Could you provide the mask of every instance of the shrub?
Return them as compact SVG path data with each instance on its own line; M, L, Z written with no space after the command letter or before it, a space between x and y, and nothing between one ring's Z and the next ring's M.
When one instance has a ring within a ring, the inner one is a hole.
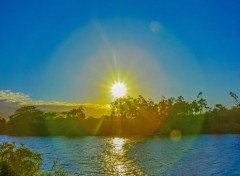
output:
M53 163L52 170L49 172L42 172L40 171L40 167L42 163L42 157L40 153L34 152L27 148L24 144L20 144L18 147L15 142L10 143L8 142L3 142L0 146L0 176L65 176L69 175L58 165L58 163L56 159Z
M14 143L3 142L0 146L0 176L31 176L38 172L42 163L42 159L41 154L32 151L24 146L24 144L20 144L19 148L18 146L17 148L16 143L12 142Z

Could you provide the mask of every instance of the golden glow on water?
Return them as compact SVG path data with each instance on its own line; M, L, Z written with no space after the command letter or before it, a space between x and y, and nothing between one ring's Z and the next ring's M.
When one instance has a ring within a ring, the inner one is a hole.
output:
M105 140L106 144L106 149L103 153L102 157L103 161L103 165L102 166L105 171L108 175L118 175L122 176L129 175L144 175L144 174L139 166L133 161L127 157L127 153L130 148L131 148L132 144L131 145L131 140L123 138L109 138Z
M116 151L121 152L123 149L123 145L125 144L126 140L127 139L119 138L114 138L112 141L113 147Z

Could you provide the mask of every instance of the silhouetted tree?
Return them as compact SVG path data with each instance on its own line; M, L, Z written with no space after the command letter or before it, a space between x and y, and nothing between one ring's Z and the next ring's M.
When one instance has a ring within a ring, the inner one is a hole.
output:
M239 102L238 97L236 93L231 92L229 93L231 97L235 100L235 103L237 107L240 107L240 100Z
M69 111L61 112L43 112L35 107L33 106L24 106L15 111L15 113L9 117L9 121L6 123L5 119L0 118L0 133L6 133L12 135L21 135L25 136L34 135L54 135L74 136L95 135L123 135L125 136L132 135L136 136L151 135L158 131L156 134L161 135L169 135L173 130L177 129L183 134L197 134L202 133L211 134L240 133L240 112L238 96L234 93L230 92L230 96L234 98L236 105L229 109L221 104L217 104L212 109L208 107L207 100L203 97L203 93L199 92L196 99L190 102L185 100L183 96L175 98L172 97L167 99L164 96L157 104L151 99L146 99L140 95L136 98L130 97L126 97L118 98L110 104L111 108L111 115L105 115L100 118L93 118L95 117L86 118L83 107L76 108ZM7 131L3 129L7 126Z
M6 132L6 120L4 118L0 117L0 134L5 134Z
M200 91L197 97L198 99L197 103L199 107L199 109L200 115L204 110L207 111L209 109L207 105L207 100L203 98L203 93L201 92Z
M81 118L85 118L85 114L82 105L81 107L74 109L73 109L68 112L67 113L67 118L76 118L80 119Z
M115 101L111 103L111 107L112 111L111 116L111 120L108 118L102 122L106 126L110 126L106 123L112 124L111 123L115 124L115 125L118 130L113 129L111 134L124 135L139 135L139 136L152 134L153 132L157 130L160 124L159 104L154 103L153 100L149 99L146 100L143 96L140 95L136 98L128 97L116 99Z
M8 125L10 132L10 134L15 135L32 136L39 135L41 136L46 135L48 134L45 122L44 113L35 107L33 106L24 106L16 110L14 114L10 116L9 120Z

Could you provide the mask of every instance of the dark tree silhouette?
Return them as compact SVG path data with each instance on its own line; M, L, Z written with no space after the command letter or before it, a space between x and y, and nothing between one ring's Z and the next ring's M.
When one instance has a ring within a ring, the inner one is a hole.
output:
M6 132L6 120L4 118L0 117L0 134L5 134Z
M208 107L207 100L203 97L203 93L199 92L196 99L190 102L186 101L182 96L175 98L172 97L167 99L164 96L157 104L151 99L146 99L140 95L137 98L129 97L118 98L110 104L111 108L111 114L102 116L102 118L86 117L83 107L76 108L69 111L57 113L58 112L44 112L33 106L24 106L15 111L15 113L9 117L9 121L7 123L4 118L0 118L0 133L4 134L24 136L39 136L50 135L57 136L61 135L66 136L104 135L125 136L147 136L156 134L157 135L169 135L172 131L177 130L183 134L201 134L199 133L211 134L240 133L240 112L238 96L234 93L230 92L230 96L234 98L236 105L229 109L221 104L217 104L212 109Z
M229 93L232 98L234 98L236 106L240 107L240 102L236 93L231 92Z
M10 121L9 119L8 125L10 132L10 134L14 135L18 135L29 136L39 135L43 136L48 134L48 132L46 126L44 115L44 113L35 107L33 106L24 106L15 111L15 113L9 117Z

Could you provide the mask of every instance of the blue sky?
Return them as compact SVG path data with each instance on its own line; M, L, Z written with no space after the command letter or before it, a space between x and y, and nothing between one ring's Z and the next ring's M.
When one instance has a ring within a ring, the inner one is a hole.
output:
M78 1L70 0L66 1L56 0L29 1L25 0L15 1L0 1L0 90L9 90L30 95L33 99L49 101L82 102L98 103L96 99L86 97L86 87L75 83L76 77L82 80L81 75L76 75L72 70L76 69L75 63L79 63L79 68L86 71L81 65L86 64L89 59L80 53L79 62L75 59L69 60L72 64L67 64L69 58L65 57L58 60L58 57L64 49L69 55L73 49L65 49L68 44L74 48L74 36L88 45L83 47L84 52L90 50L90 54L95 53L94 47L89 47L94 43L91 37L95 30L92 24L94 20L102 27L95 27L104 30L103 34L108 36L108 40L121 41L121 45L130 44L137 47L136 53L142 48L146 48L147 55L153 56L153 60L161 65L166 70L158 72L165 73L168 86L161 82L149 86L148 90L155 93L145 94L157 99L163 95L170 96L184 95L188 100L194 98L199 91L203 91L210 103L221 103L229 105L233 102L227 93L231 91L240 94L240 22L240 2L236 0L231 2L223 0L213 1L194 0L180 1L176 0L166 1L151 0L144 2L130 0L112 1L108 0ZM187 51L189 58L183 62L165 59L158 57L159 52L164 51L165 43L172 53L183 53L176 60L182 58ZM144 24L158 23L161 29L155 37L145 31ZM60 75L57 71L49 73L54 64L58 68L63 69L63 65L67 67L63 70L69 70L71 76ZM153 79L151 83L157 82L158 75L149 74L149 79ZM127 38L115 37L114 32ZM89 78L85 75L84 79L93 79L90 73ZM164 90L169 88L169 91L161 91L161 84ZM184 66L174 67L182 63ZM81 41L78 46L81 51ZM185 75L192 75L190 79ZM182 69L183 75L179 76ZM188 61L192 62L188 67Z

